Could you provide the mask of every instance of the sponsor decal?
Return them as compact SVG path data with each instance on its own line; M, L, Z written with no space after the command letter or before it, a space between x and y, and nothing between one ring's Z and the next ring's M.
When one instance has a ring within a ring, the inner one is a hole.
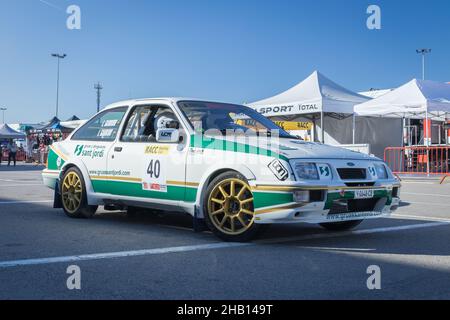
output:
M280 181L284 181L288 179L289 175L288 171L279 160L275 160L271 162L268 167L272 172Z
M331 170L329 166L327 165L320 165L319 163L318 167L320 176L326 178L330 178L331 176Z
M127 177L131 176L131 171L127 170L90 170L89 173L90 176L98 176L117 177Z
M106 146L94 145L77 145L74 152L74 155L78 157L90 158L93 159L100 158L104 158L106 154L105 149L106 151Z
M288 106L280 106L268 107L264 107L259 109L258 112L264 115L264 114L268 114L273 113L273 114L282 113L291 113L295 107L292 105Z
M318 108L317 104L304 104L306 105L301 105L299 106L299 110L303 112L306 111L317 111L319 110L319 106Z
M383 213L381 212L359 212L355 213L335 214L329 215L327 216L327 220L332 221L353 220L357 220L363 218L380 217Z
M58 157L56 163L56 164L58 168L59 169L60 169L62 164L62 160L61 157Z
M75 150L74 152L75 156L80 156L83 150L83 147L85 146L81 145L77 145Z
M150 145L152 146L147 146L145 149L145 154L156 155L168 155L170 150L170 146L156 145Z
M153 183L143 182L143 190L151 191L162 192L167 192L167 187L166 185L162 185L155 183Z
M279 121L275 121L275 122L277 125L285 130L290 131L298 131L296 130L305 131L312 130L313 124L314 123L308 122L299 122Z

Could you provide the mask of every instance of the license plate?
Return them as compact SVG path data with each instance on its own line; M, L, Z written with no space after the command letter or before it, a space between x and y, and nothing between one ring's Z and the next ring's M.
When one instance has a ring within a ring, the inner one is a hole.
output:
M355 199L369 199L374 198L374 190L370 189L366 189L364 190L355 190Z

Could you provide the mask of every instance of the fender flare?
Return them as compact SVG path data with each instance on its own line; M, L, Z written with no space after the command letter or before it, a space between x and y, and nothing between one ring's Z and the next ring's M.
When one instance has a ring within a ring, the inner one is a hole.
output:
M93 188L92 181L91 181L88 169L82 161L78 159L70 159L65 163L61 169L59 177L60 182L65 171L69 169L71 167L75 167L81 171L85 184L86 192L88 203L89 204L93 204L97 202L93 195L95 193Z
M208 187L212 179L221 173L229 171L235 171L244 176L248 180L254 180L257 178L252 171L246 166L241 164L242 165L230 165L224 166L220 165L214 166L204 173L201 180L199 185L195 204L197 208L198 218L204 218L203 208L202 204L202 200L204 193Z

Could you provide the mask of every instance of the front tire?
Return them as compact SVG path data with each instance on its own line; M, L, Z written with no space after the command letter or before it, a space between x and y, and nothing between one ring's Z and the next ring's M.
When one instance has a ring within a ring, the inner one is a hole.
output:
M72 167L65 172L61 184L60 189L61 201L63 209L67 216L71 218L91 218L94 216L98 206L92 206L88 205L87 198L85 183L82 173L76 167Z
M364 220L357 220L353 221L348 221L332 223L326 223L320 224L320 226L327 230L332 231L346 231L351 230L355 228L360 225L363 221Z
M225 241L230 242L246 242L254 239L261 230L261 226L255 223L254 201L252 191L245 178L241 175L235 172L227 172L220 175L213 180L208 187L204 197L203 204L205 222L208 227L216 236Z

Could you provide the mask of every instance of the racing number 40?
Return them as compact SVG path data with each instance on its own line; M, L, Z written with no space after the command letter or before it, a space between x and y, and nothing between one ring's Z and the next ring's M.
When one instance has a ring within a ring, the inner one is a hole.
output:
M150 176L150 178L154 178L158 179L160 176L161 169L161 165L159 160L151 160L147 170L147 172Z

